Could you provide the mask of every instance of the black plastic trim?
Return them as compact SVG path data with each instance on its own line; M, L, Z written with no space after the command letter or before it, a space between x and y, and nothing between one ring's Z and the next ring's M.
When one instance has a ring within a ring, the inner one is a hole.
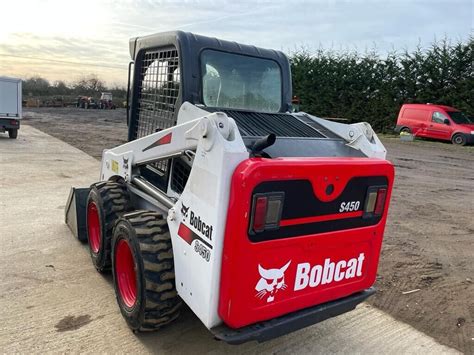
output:
M339 209L342 202L353 201L361 201L357 211L363 211L367 195L367 190L372 186L381 186L388 187L388 179L384 176L358 176L350 179L341 193L330 202L323 202L316 197L313 190L312 183L308 180L284 180L266 181L259 184L254 188L252 195L280 191L285 193L285 200L281 217L281 221L285 220L330 215L340 213ZM315 234L345 230L370 226L378 224L382 218L382 215L376 216L374 215L367 218L357 217L306 223L283 226L276 230L267 231L267 230L257 233L248 233L248 237L251 242L262 242L272 240Z
M315 324L325 320L342 314L352 310L359 304L375 293L375 288L372 287L363 291L338 300L332 301L298 311L276 318L237 329L233 329L223 325L215 327L210 330L218 340L221 340L234 345L240 344L251 341L264 342Z
M131 79L131 75L132 71L131 68L134 63L132 60L128 65L128 76L127 89L126 106L126 110L127 110L126 114L127 126L129 126L130 122L130 99Z
M12 118L0 118L0 127L2 127L5 129L19 129L20 127L20 120L14 117L10 117ZM15 121L17 123L15 124L11 124L11 121Z
M473 134L461 133L462 134L465 136L466 140L466 144L474 144L474 136Z

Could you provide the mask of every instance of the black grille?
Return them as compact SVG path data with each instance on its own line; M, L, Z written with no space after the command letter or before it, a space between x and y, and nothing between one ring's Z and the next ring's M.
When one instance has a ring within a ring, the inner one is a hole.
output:
M171 181L171 187L174 191L178 193L182 193L188 180L191 169L191 167L182 160L178 158L179 159L174 159L173 164L173 169Z
M300 115L298 118L302 121L309 125L319 132L320 133L329 138L335 138L333 139L341 138L330 130L325 127L314 121L309 117L305 115Z
M260 113L229 110L221 110L234 119L243 137L244 136L264 136L273 133L277 136L282 137L303 137L326 138L326 136L313 127L306 124L291 114L279 113Z

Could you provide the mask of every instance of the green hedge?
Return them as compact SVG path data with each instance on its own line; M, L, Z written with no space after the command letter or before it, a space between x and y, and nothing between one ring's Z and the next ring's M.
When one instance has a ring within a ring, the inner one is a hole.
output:
M435 42L426 50L419 48L411 52L406 51L402 53L393 52L383 57L374 51L361 54L354 52L337 52L329 50L319 50L313 54L305 50L294 53L290 56L293 78L293 93L301 99L300 110L322 117L335 117L348 118L351 122L368 121L375 130L384 132L392 129L395 125L399 109L403 103L435 103L453 106L470 115L474 114L474 77L473 73L474 53L474 38L470 37L467 41L453 44L447 40Z

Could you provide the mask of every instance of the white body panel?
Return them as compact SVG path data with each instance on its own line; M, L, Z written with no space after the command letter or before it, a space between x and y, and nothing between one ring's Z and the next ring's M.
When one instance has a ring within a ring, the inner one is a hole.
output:
M22 119L22 83L21 79L4 77L0 77L0 118L9 118Z
M298 113L306 115L313 120L338 135L346 141L348 142L347 145L364 153L367 157L385 159L386 155L386 150L382 143L377 136L368 122L363 122L352 124L346 124L327 120L304 113Z
M176 284L179 294L208 328L218 325L221 321L217 313L222 253L224 241L225 225L229 200L231 177L238 164L250 157L239 134L232 142L217 134L213 149L206 151L204 143L199 145L188 182L174 209L170 210L168 223L172 238L175 264ZM178 229L182 222L211 245L211 249L196 239L190 245L178 236ZM193 215L208 226L212 227L212 233L209 238L198 229L190 222ZM190 208L187 215L183 214L181 209L183 205ZM236 125L234 130L238 132Z
M218 315L219 290L222 254L226 219L229 201L231 178L238 164L250 157L234 120L223 113L210 113L188 103L184 103L180 109L176 126L158 132L103 152L101 175L101 180L107 180L113 176L122 176L130 185L130 189L137 203L137 208L154 209L168 214L168 222L173 247L176 282L176 288L180 296L209 329L222 322ZM194 151L192 168L186 185L182 193L178 194L169 187L166 193L169 198L175 198L174 205L168 210L163 204L131 184L136 166L160 158L166 158L183 154L188 151ZM361 150L367 157L385 158L385 149L368 124L344 125L309 116L316 121L345 139L353 148ZM192 231L197 237L188 241L180 235L179 231L182 224ZM192 223L191 217L206 225L207 229L199 228L198 222Z
M250 157L234 121L221 113L208 113L199 109L188 108L195 114L182 115L181 119L184 123L103 152L101 180L106 180L113 176L120 175L130 182L133 177L132 166L157 157L170 155L189 150L196 150L192 169L186 186L175 206L169 210L168 221L173 247L177 291L181 297L208 328L222 323L217 313L222 252L231 178L237 164ZM189 244L177 234L181 223L184 224L208 243L209 247L195 239ZM190 223L191 213L212 228L212 236L208 237ZM158 210L165 211L164 206L146 196L132 187L132 191L151 204L155 205ZM169 143L145 149L171 133L172 135ZM199 244L208 251L209 257L205 259L196 251ZM183 216L181 205L190 206L188 216ZM197 113L206 113L205 117L195 118ZM141 201L142 206L148 204Z

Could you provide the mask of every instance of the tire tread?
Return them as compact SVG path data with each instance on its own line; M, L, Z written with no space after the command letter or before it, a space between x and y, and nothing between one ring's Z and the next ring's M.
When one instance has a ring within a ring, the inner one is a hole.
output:
M171 239L168 228L166 219L160 213L152 211L138 211L123 216L133 226L138 241L143 262L143 272L145 291L145 302L143 319L138 330L141 331L152 331L160 328L174 321L179 315L182 302L176 291L172 246Z
M113 235L113 231L116 221L125 213L130 209L130 197L126 186L124 183L109 181L104 182L100 182L92 185L91 188L95 188L102 202L102 206L104 215L106 232L104 237L105 251L105 260L99 265L95 265L99 272L102 272L110 270L112 264L111 259L111 243Z

